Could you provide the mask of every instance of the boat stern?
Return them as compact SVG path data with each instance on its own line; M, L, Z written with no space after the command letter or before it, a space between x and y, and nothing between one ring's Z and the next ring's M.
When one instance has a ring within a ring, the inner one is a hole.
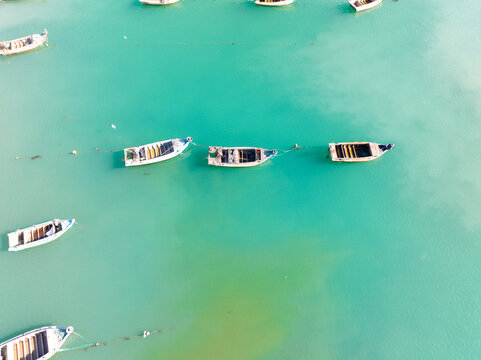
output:
M138 152L138 148L128 148L124 149L124 155L123 159L126 167L138 165L138 161L139 157Z
M329 143L329 151L331 156L331 160L334 161L339 161L339 159L337 155L336 148L336 144L334 143Z
M8 234L8 238L9 246L8 251L18 251L17 245L18 247L19 243L19 231L15 231Z

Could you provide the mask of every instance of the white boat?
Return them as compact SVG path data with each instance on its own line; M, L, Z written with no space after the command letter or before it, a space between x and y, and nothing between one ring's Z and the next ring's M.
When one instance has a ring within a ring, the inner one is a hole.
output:
M364 162L373 160L381 156L386 152L394 148L394 144L385 144L387 145L367 142L348 142L344 143L330 143L329 146L332 161L351 162Z
M141 146L124 149L124 156L125 166L135 166L151 164L167 160L180 155L188 146L192 141L192 137L166 140Z
M255 0L255 4L257 5L266 6L285 6L293 3L295 1L293 0Z
M10 233L8 234L9 246L9 251L17 251L26 249L46 244L57 239L72 227L75 222L75 219L64 220L54 219L49 221Z
M382 0L350 0L349 3L354 9L358 12L370 9L380 4L381 4Z
M180 0L139 0L142 4L149 5L167 5L176 3Z
M0 344L0 360L44 360L49 359L54 356L73 332L73 327L61 327L49 326L33 330L17 336Z
M44 31L40 34L35 34L27 36L22 38L9 41L4 41L0 42L0 54L4 55L4 56L21 53L35 49L43 45L47 40L47 36L48 32L44 28Z
M208 164L213 166L234 167L249 167L259 165L263 163L277 154L277 150L268 150L260 148L246 147L222 147L210 146L209 149Z

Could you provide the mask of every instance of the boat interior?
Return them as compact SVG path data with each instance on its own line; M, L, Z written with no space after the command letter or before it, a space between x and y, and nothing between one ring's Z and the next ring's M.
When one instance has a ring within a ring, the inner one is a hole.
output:
M35 360L40 358L47 354L49 351L47 335L46 330L23 338L13 344L13 358L9 358L7 348L8 344L3 346L0 349L0 360Z
M18 245L22 245L37 241L53 235L61 231L62 229L62 223L51 223L44 226L31 228L19 233L18 238Z
M146 146L141 148L139 151L140 156L140 160L143 161L154 159L171 153L174 152L174 146L172 141L167 142L150 146Z
M341 144L335 146L338 159L339 158L359 158L368 157L372 156L371 148L369 143L362 144Z
M358 0L353 4L356 6L360 6L367 5L373 2L378 1L376 0Z
M10 41L7 41L0 43L0 50L9 50L21 48L32 44L33 42L33 36L29 36L24 38Z
M261 159L261 151L256 149L222 149L222 155L221 162L230 164L235 163L248 163L257 161Z

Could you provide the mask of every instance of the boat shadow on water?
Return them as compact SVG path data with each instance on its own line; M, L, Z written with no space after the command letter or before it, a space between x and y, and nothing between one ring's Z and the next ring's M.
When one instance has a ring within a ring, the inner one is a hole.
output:
M123 168L125 167L125 164L123 160L123 155L124 155L123 151L114 151L116 152L112 152L112 156L113 166L114 169Z
M9 246L8 235L11 231L7 232L5 232L0 234L0 252L7 251L8 251ZM0 343L2 342L0 339ZM13 229L12 231L14 231Z
M346 3L339 3L337 7L340 13L345 13L356 14L356 12L348 2L344 2Z

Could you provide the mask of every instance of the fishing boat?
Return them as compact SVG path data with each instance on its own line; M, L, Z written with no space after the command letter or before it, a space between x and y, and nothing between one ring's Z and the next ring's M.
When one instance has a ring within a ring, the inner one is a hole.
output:
M33 34L22 38L9 41L4 41L0 42L0 54L5 56L15 54L26 52L37 48L43 45L47 40L47 36L48 32L44 28L44 31L40 34Z
M61 236L72 227L75 222L75 219L64 220L54 219L49 221L10 233L8 234L9 246L9 251L18 251L42 245L55 240Z
M142 4L149 5L167 5L176 3L180 0L139 0Z
M285 6L293 3L295 1L293 0L255 0L255 4L257 5L266 6Z
M181 154L188 146L192 141L191 136L186 138L174 139L166 140L145 145L124 149L124 156L125 166L137 166L160 162L173 158Z
M0 344L0 360L44 360L49 359L54 356L73 332L73 327L63 327L47 326L24 333L4 342Z
M370 9L375 7L381 4L382 0L350 0L349 3L354 9L358 12Z
M263 163L277 154L277 150L268 150L260 148L246 147L222 147L210 146L209 149L208 164L213 166L234 167L249 167L259 165Z
M373 160L381 156L386 152L394 148L394 144L388 144L384 145L370 142L348 142L344 143L330 143L329 146L332 161L351 162L364 162Z

